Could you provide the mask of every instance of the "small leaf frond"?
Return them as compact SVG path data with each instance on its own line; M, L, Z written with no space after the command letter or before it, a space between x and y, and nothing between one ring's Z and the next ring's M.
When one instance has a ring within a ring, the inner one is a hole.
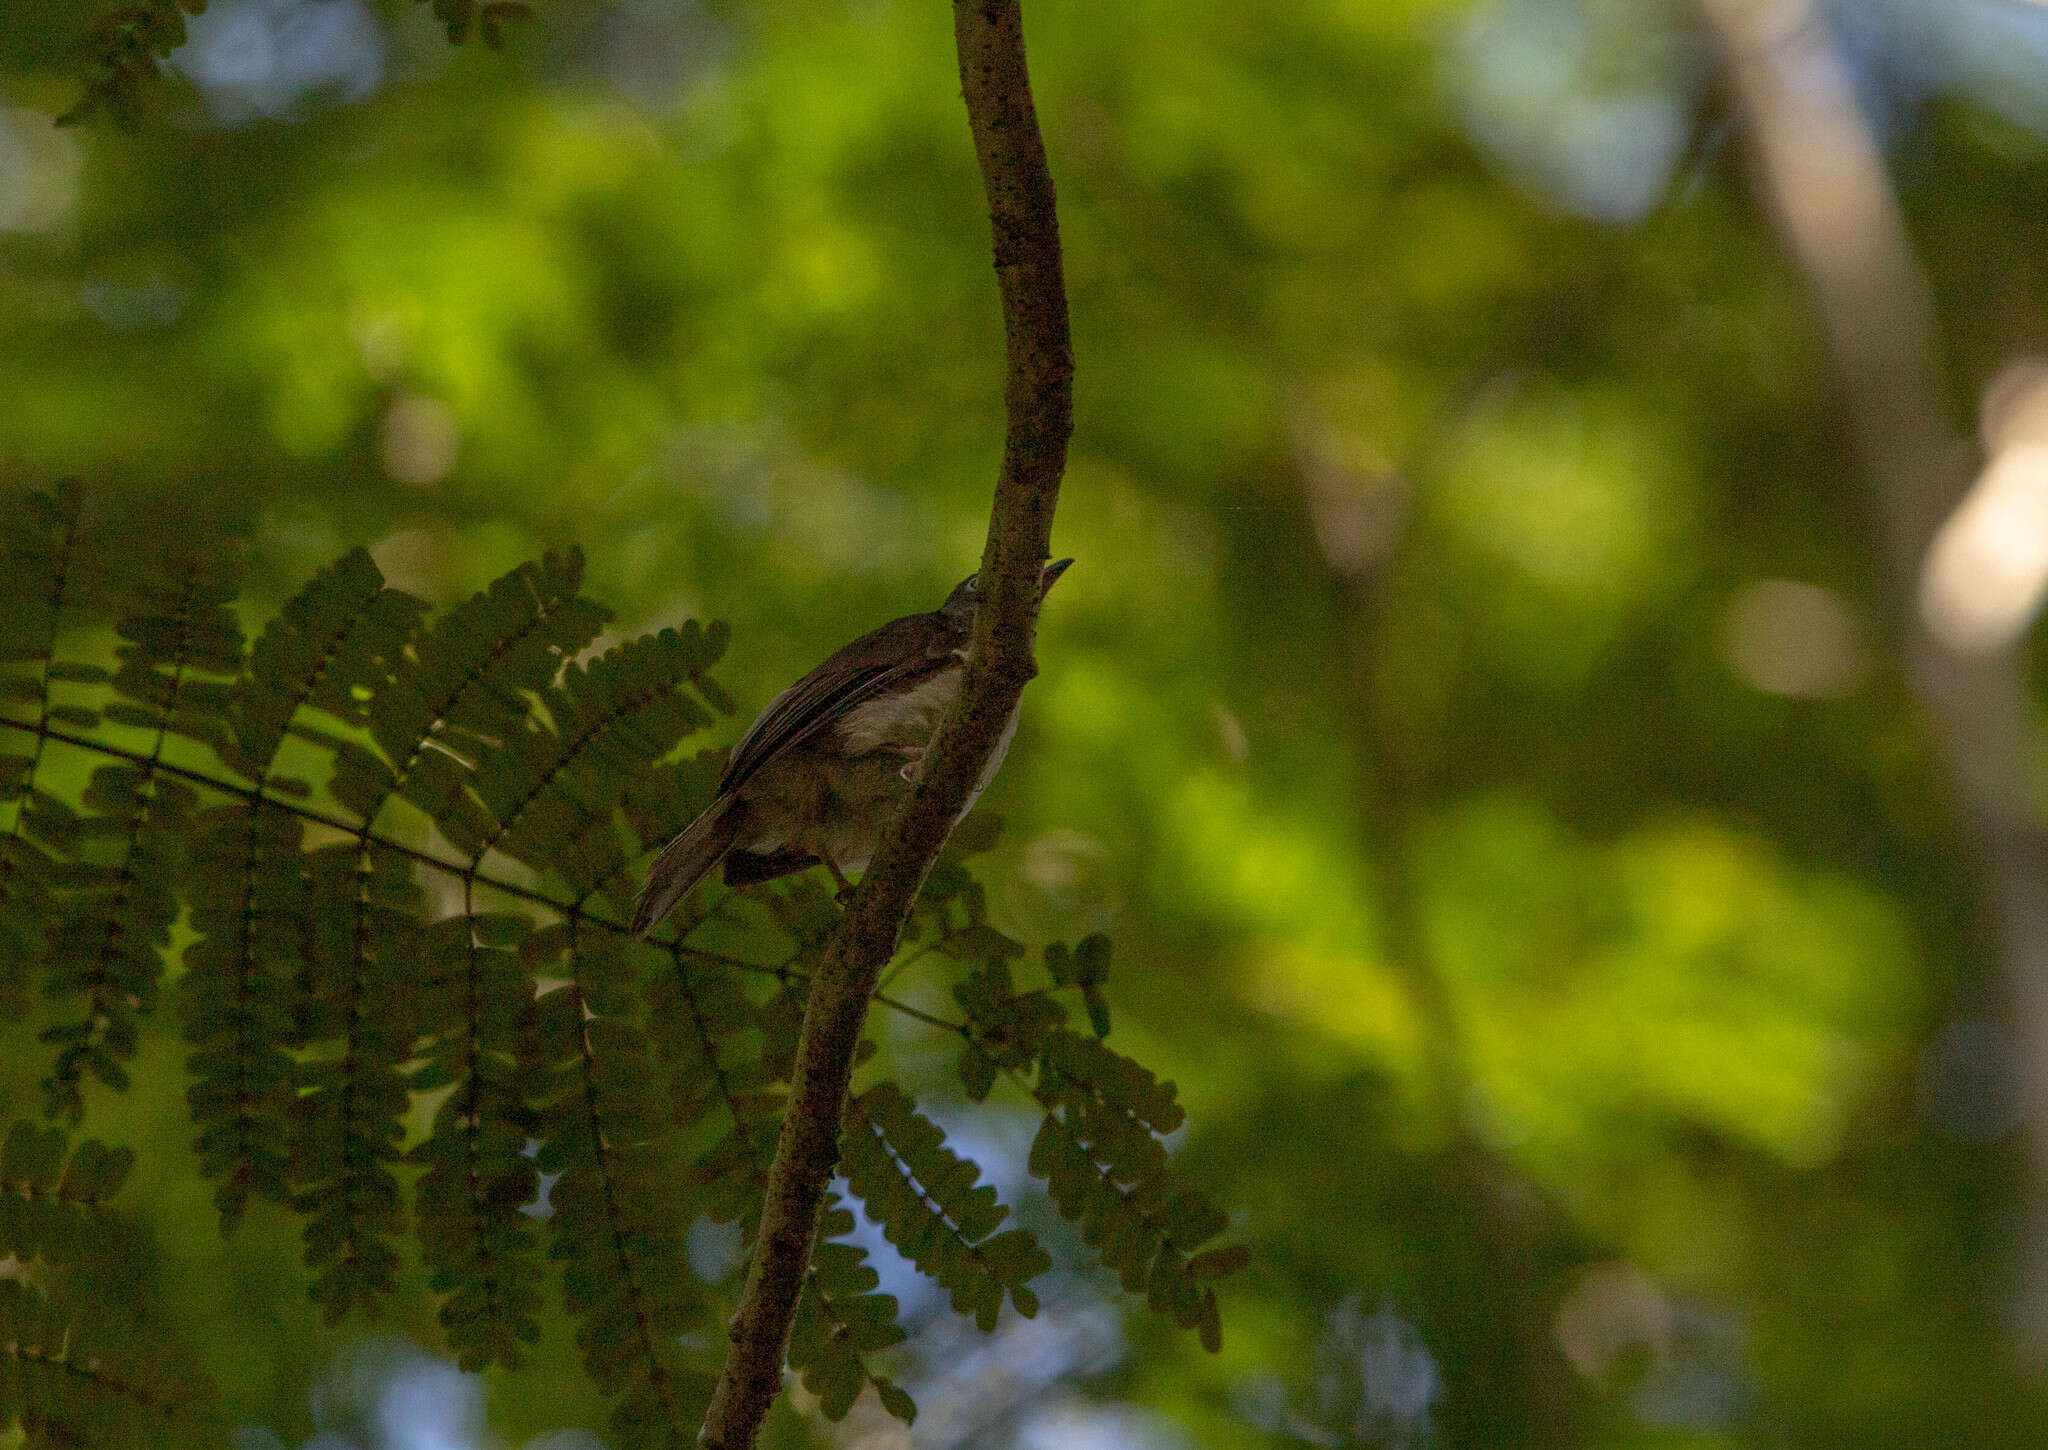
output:
M20 1268L0 1281L0 1424L30 1446L93 1446L139 1444L211 1445L226 1435L216 1390L157 1305L155 1258L146 1236L107 1207L132 1167L133 1153L87 1140L71 1150L61 1129L17 1121L0 1148L0 1254Z
M1019 1314L1035 1315L1038 1301L1027 1283L1051 1266L1051 1260L1028 1229L997 1232L1008 1213L991 1185L980 1184L977 1165L952 1153L938 1127L920 1113L896 1084L882 1081L849 1102L840 1165L853 1192L889 1239L917 1268L949 1291L955 1311L973 1317L984 1333L994 1328L1006 1291Z
M587 1373L612 1398L621 1447L686 1445L710 1392L724 1287L699 1280L684 1243L699 1216L755 1234L811 981L841 911L814 879L698 902L646 944L625 929L637 862L694 817L716 784L720 752L677 753L733 705L711 674L727 643L724 627L689 625L593 650L607 613L581 596L581 558L570 552L520 567L444 613L387 584L361 549L321 571L246 644L227 560L160 550L94 516L70 485L0 504L0 806L0 1016L46 1013L51 1114L78 1118L92 1080L116 1089L160 995L173 929L186 940L175 1002L185 1038L198 1166L228 1232L258 1200L299 1214L314 1297L330 1320L375 1307L398 1286L404 1234L415 1234L449 1347L466 1369L516 1365L538 1336L552 1261ZM1222 1217L1178 1180L1162 1140L1182 1119L1172 1088L1105 1046L1107 941L1047 949L1048 985L1020 990L1011 975L1025 949L995 927L965 858L993 838L993 818L974 817L932 873L891 978L929 961L960 964L958 1023L881 992L882 1005L962 1038L961 1078L975 1101L1011 1077L1044 1115L1032 1167L1125 1285L1214 1342L1214 1279L1242 1265L1241 1249L1203 1249ZM0 1289L0 1417L34 1444L154 1443L199 1438L213 1411L150 1304L147 1241L106 1209L128 1156L22 1123L0 1151L0 1252L33 1267ZM1027 1315L1048 1256L897 1085L884 1081L854 1099L844 1121L842 1171L871 1219L985 1329L1006 1299ZM868 1386L907 1421L916 1407L871 1361L904 1334L836 1199L803 1284L788 1360L835 1418ZM1071 1032L1059 994L1079 993L1094 1034ZM423 1103L428 1130L408 1148L405 1123ZM136 1307L110 1328L96 1303Z

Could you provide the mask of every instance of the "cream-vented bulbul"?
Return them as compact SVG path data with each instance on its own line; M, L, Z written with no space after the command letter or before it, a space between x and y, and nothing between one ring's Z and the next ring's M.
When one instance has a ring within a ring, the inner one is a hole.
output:
M724 881L731 887L763 882L823 863L843 888L846 872L864 871L900 805L916 782L924 754L944 714L959 693L979 602L977 574L958 585L937 611L898 618L843 647L768 704L732 750L712 803L655 859L636 905L632 931L642 938L722 859ZM1007 752L1018 721L1014 710L962 814L994 777ZM1073 560L1064 558L1044 566L1040 581L1041 600Z

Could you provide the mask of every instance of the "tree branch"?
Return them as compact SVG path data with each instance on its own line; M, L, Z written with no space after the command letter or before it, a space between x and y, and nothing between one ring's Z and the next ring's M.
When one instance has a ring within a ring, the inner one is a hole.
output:
M981 568L981 600L961 693L926 754L922 777L854 893L811 987L796 1056L789 1107L778 1140L742 1299L729 1328L732 1342L698 1442L715 1450L750 1450L780 1385L790 1328L813 1247L821 1198L834 1169L852 1063L871 996L925 879L1036 668L1032 648L1039 586L1071 430L1073 364L1054 193L1030 92L1018 0L955 0L955 34L967 113L988 198L1006 338L1006 441Z
M2026 1209L2017 1309L2019 1348L2035 1363L2048 1362L2048 1112L2048 878L2048 831L2030 801L2028 742L2036 728L2018 665L2008 652L1966 655L1930 630L1913 605L1927 546L1963 489L1961 443L1948 419L1934 306L1881 155L1859 111L1845 67L1814 0L1699 0L1750 133L1757 186L1791 256L1809 283L1835 360L1854 443L1875 492L1903 649L1912 684L1944 755L2009 1011L2023 1051L2028 1104Z

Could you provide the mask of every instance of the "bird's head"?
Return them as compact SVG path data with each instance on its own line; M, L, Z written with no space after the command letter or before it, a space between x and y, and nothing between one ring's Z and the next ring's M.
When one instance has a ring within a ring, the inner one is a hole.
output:
M979 576L977 572L964 580L953 590L939 610L954 626L964 632L970 630L979 604ZM1042 568L1039 585L1041 601L1059 577L1074 561L1070 558L1050 562Z

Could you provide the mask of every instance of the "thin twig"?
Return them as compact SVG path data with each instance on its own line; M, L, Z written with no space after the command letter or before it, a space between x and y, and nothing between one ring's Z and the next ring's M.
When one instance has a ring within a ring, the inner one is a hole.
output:
M789 1333L811 1257L822 1196L833 1171L853 1059L872 994L929 871L1035 670L1032 648L1040 568L1046 556L1071 427L1072 356L1053 187L1030 94L1018 0L954 0L955 35L967 113L988 200L1006 336L1006 441L980 574L982 601L960 695L927 753L921 778L851 899L814 979L797 1048L789 1107L782 1126L743 1296L731 1324L731 1346L698 1441L714 1450L750 1450L781 1383Z
M884 992L908 970L939 947L947 939L942 936L924 944L906 954L893 965L878 984L877 993Z

